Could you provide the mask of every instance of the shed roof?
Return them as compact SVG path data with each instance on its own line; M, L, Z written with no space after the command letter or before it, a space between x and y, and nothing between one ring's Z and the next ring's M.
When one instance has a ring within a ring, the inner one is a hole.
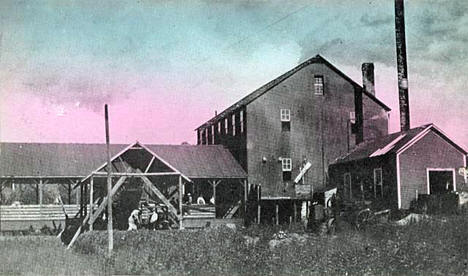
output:
M78 144L44 143L0 143L0 177L82 177L86 176L107 161L106 144ZM214 145L206 146L200 145L147 145L145 146L176 168L185 175L192 178L245 178L247 174L223 145ZM128 146L123 144L111 144L111 157L116 155Z
M203 127L219 120L240 107L244 106L248 104L293 75L307 66L314 63L321 63L327 66L336 73L349 82L354 86L360 88L363 93L386 110L390 111L391 109L373 95L362 88L362 86L357 83L333 65L320 55L316 55L302 63L278 77L257 89L229 107L219 114L198 127L197 129Z
M433 124L426 124L406 131L402 131L384 136L373 140L366 141L358 145L356 148L346 155L336 159L334 164L344 163L357 160L373 157L386 155L392 153L396 153L400 152L416 141L425 136L430 131L434 131L449 143L459 150L461 152L466 155L467 153L465 149L457 144L453 141L437 127Z

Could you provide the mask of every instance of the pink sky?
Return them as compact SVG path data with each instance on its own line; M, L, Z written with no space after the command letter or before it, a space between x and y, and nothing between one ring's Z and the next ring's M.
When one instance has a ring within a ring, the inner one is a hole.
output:
M195 144L196 136L193 129L252 91L311 57L320 54L357 82L361 83L360 65L364 62L375 62L377 97L392 108L390 132L399 131L394 38L393 1L294 1L222 2L190 1L131 2L122 0L97 2L88 0L66 3L49 0L42 2L1 2L0 10L0 141L104 143L103 105L110 105L111 141L115 143L130 143L138 140L144 143L180 144L185 141ZM458 11L468 9L468 2L461 0L440 3L406 2L406 23L408 48L411 126L433 122L464 147L468 145L466 122L468 117L467 76L468 64L466 42L468 35L468 16Z

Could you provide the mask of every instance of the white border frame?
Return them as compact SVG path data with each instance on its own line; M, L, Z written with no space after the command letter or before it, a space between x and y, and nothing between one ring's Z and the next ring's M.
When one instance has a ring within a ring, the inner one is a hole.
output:
M454 168L426 168L426 176L427 190L427 194L431 194L430 187L429 171L451 171L452 173L453 187L453 191L456 191L456 173Z

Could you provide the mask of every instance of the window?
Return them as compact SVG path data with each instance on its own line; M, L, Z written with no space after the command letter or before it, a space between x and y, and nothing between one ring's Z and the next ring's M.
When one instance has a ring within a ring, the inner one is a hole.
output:
M280 111L280 115L282 131L290 131L291 126L290 128L291 114L290 109L281 109Z
M349 112L349 119L352 124L355 124L356 120L355 113L356 112L353 111Z
M280 112L280 117L282 122L290 122L290 109L281 109Z
M381 168L377 168L375 169L374 170L374 196L375 198L379 197L383 197L383 183L382 170Z
M281 160L282 164L283 180L284 181L291 181L292 179L292 172L291 174L292 168L292 162L291 158L282 158Z
M243 112L241 109L240 114L240 132L243 133L244 131L244 119Z
M235 136L236 134L236 129L235 118L235 114L233 114L232 117L232 135Z
M211 127L211 136L212 140L211 143L214 144L215 144L215 127L213 124Z
M343 192L344 190L344 197L347 198L351 199L352 197L352 190L351 186L352 184L351 177L351 173L345 173L343 176L343 181L344 187Z
M224 123L225 129L225 134L228 134L228 118L225 118L224 122L225 121Z
M350 111L349 114L349 119L351 131L351 134L357 134L358 130L357 128L356 121L355 113L354 111Z
M221 134L221 121L218 121L218 134Z
M198 131L198 144L202 144L202 131L200 128Z
M209 129L207 127L205 130L205 141L207 146L209 143L209 132L208 134Z
M324 87L324 81L323 76L314 76L314 94L317 95L323 95Z
M292 171L292 162L291 158L283 158L281 159L282 163L282 171Z

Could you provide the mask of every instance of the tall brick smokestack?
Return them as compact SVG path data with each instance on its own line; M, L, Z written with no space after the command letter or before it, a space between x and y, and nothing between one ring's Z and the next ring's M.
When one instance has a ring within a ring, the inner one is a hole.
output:
M410 129L410 116L409 105L408 86L407 65L406 44L405 33L404 10L404 0L395 0L395 21L396 43L397 62L398 78L399 99L400 119L400 127L402 131Z
M362 66L362 70L363 86L364 90L368 92L373 95L375 95L375 90L374 71L374 64L372 63L363 63Z

